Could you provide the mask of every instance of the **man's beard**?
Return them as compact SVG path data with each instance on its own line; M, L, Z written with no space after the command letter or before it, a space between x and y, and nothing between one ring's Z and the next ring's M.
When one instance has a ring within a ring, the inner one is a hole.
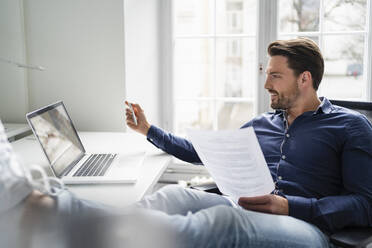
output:
M300 94L300 92L296 84L291 91L286 95L280 94L279 92L272 90L268 91L271 93L275 93L276 95L276 99L272 100L271 101L271 108L272 108L276 110L282 109L280 110L285 110L289 109L298 98Z

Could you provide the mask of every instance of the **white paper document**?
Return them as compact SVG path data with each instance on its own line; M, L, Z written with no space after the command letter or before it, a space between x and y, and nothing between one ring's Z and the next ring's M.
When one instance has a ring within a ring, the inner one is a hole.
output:
M220 191L224 194L229 196L236 203L240 197L246 197L263 195L271 193L275 187L269 170L254 131L252 127L237 130L219 131L210 131L188 130L187 134L201 160L215 181Z

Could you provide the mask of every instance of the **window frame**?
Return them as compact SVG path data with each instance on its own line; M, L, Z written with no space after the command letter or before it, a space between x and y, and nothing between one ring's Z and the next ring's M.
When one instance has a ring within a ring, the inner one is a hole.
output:
M372 60L370 55L372 55L372 43L371 33L372 29L371 16L372 15L371 8L371 0L367 0L367 9L366 13L367 15L366 26L365 30L361 30L331 31L324 31L324 4L325 0L320 0L319 19L319 31L297 32L287 32L279 33L279 28L280 22L278 17L276 25L277 25L278 35L285 36L299 36L314 37L318 37L319 46L321 51L323 51L324 45L324 36L350 35L356 34L363 35L365 40L364 45L364 50L366 53L363 60L363 72L364 70L363 78L365 79L366 101L372 102L372 81L371 83ZM320 92L319 96L322 96L322 82L319 89L318 93ZM345 100L343 99L336 99L339 100ZM357 101L363 101L361 99Z
M256 76L255 93L253 98L254 104L254 114L264 113L270 110L270 101L269 96L263 86L265 82L266 75L264 69L268 61L267 51L267 47L270 42L277 39L279 22L278 11L278 0L257 0L257 29L256 38L257 58L256 65L257 71ZM161 64L162 92L162 108L161 113L162 127L170 132L175 130L174 121L174 116L175 97L173 81L175 37L173 32L174 20L174 5L172 0L162 0L160 6L160 23L162 32L161 37L162 37L161 48L161 56L160 60ZM364 58L364 68L366 73L367 93L366 97L368 101L372 102L372 39L372 13L371 4L372 0L367 0L367 14L366 27L365 31L322 32L321 28L316 32L301 32L285 33L294 35L299 34L319 37L319 44L322 44L322 36L328 34L338 34L365 33L365 48L366 54ZM195 38L201 37L206 38L214 38L214 42L216 43L217 38L232 37L236 37L240 38L251 37L250 35L231 34L227 36L217 34L215 29L213 35L191 35ZM206 98L201 98L195 97L188 100L209 100L214 101L225 100L229 102L234 102L245 101L246 98L230 98L226 97L220 98L216 97ZM323 6L324 0L320 0L320 20L323 15Z
M372 103L372 4L372 0L367 0L367 13L368 15L366 23L368 32L366 40L369 41L365 43L365 51L367 51L366 58L365 56L364 62L368 64L364 64L364 68L367 73L366 79L367 81L367 100Z

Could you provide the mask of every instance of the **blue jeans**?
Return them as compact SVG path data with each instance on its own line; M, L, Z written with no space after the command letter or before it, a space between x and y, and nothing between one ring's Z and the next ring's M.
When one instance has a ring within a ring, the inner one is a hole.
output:
M316 226L295 218L289 216L275 215L245 210L233 204L223 196L190 189L186 189L179 186L171 185L163 188L152 195L147 196L136 205L138 206L164 212L163 218L167 219L181 239L189 241L179 246L182 247L274 247L278 248L283 247L332 247L329 242L328 237L321 232Z
M123 216L123 223L129 225L133 229L142 229L137 232L143 232L144 226L157 231L160 226L171 233L177 247L258 247L262 248L269 247L274 247L278 248L285 247L332 247L327 237L316 226L290 216L274 215L245 210L232 204L229 200L222 196L190 189L186 189L179 186L171 185L166 186L155 193L146 197L135 205L137 208L144 209L144 215L148 222L146 223L158 223L155 225L148 225L136 226L137 221L127 222L126 220L130 215ZM80 211L85 208L94 209L102 207L88 202L81 202L80 200L79 205ZM153 247L157 247L157 243L160 239L153 238L151 242Z

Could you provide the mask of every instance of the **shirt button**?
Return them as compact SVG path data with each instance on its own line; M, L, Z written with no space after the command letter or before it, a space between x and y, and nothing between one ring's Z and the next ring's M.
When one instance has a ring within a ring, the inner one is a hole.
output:
M282 155L282 159L285 160L286 158L286 156L284 155Z
M278 179L281 180L282 180L282 176L278 176Z
M288 139L290 136L290 134L287 133L286 136Z

